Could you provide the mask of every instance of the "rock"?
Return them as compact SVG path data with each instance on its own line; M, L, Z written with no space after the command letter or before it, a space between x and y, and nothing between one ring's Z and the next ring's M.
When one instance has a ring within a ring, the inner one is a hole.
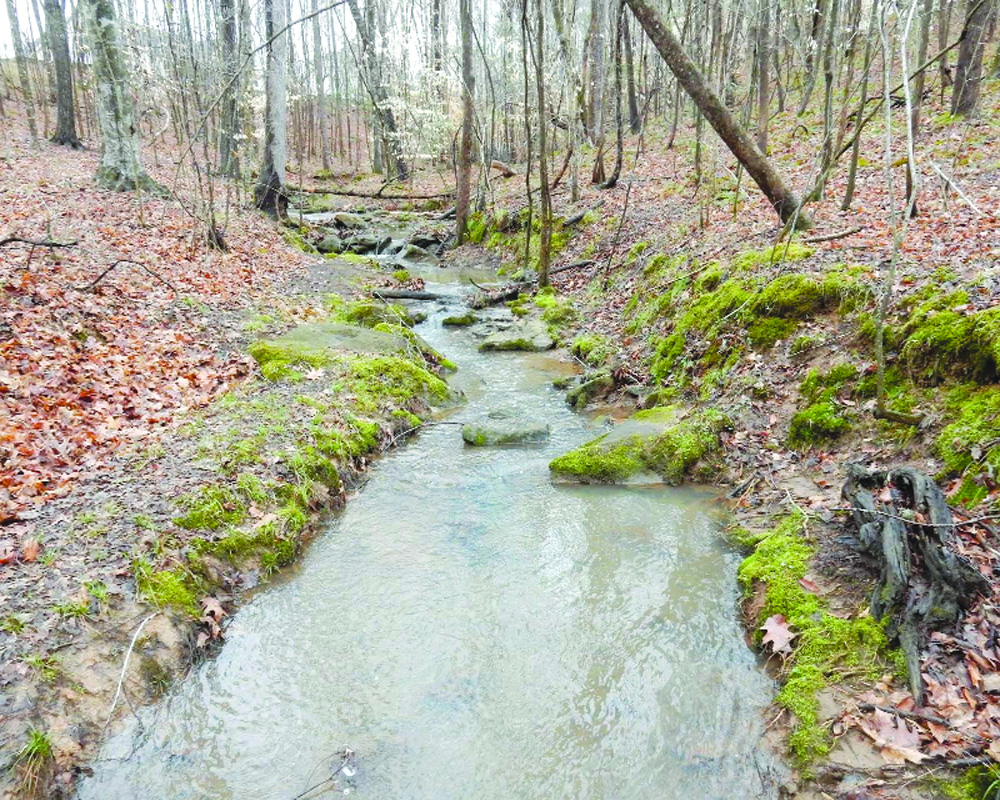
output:
M358 214L347 212L338 212L333 215L333 221L339 226L346 229L359 230L365 228L368 223L364 218Z
M578 409L585 407L590 401L598 397L607 396L615 387L615 382L609 370L586 375L580 383L567 392L566 399L568 403Z
M347 351L372 354L394 354L408 349L410 343L404 337L383 331L341 323L308 323L292 329L274 340L275 345L339 351Z
M729 426L729 421L721 412L711 409L689 413L686 417L678 407L662 407L638 412L609 432L553 460L549 466L555 478L572 482L617 484L662 482L677 484L703 460L711 461L720 449L719 433ZM709 464L713 474L718 471L718 464Z
M406 246L401 257L405 260L418 263L427 262L436 263L438 258L427 250L411 243Z
M518 323L507 330L497 331L491 334L480 344L479 349L484 352L495 351L510 351L541 352L552 348L556 345L546 326L541 320L530 319Z
M362 254L370 252L376 249L379 243L379 239L375 235L364 233L356 234L345 243L345 248L349 251L355 253Z
M461 315L456 315L447 317L442 320L442 325L456 327L473 325L478 322L478 318L472 311L468 311Z
M320 253L327 254L340 254L343 250L343 243L339 236L335 234L329 234L316 244L316 248Z
M535 444L543 442L549 437L550 426L545 423L519 418L515 411L498 410L489 413L486 420L465 424L461 430L463 441L474 446L489 446Z
M387 252L392 244L392 237L387 235L380 239L376 247L376 253L381 254Z
M433 233L424 232L414 234L409 241L410 244L423 249L427 249L441 245L444 237Z

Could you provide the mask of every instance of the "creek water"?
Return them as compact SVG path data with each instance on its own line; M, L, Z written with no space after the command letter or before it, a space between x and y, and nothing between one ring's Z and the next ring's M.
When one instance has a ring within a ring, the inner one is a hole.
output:
M714 494L682 488L555 486L546 467L552 457L599 434L599 424L569 409L550 381L567 366L544 355L478 353L472 331L443 329L440 319L458 309L458 284L434 286L456 298L434 305L417 331L460 366L452 381L469 399L447 421L478 420L496 406L516 407L527 417L549 421L552 436L544 446L476 449L462 443L457 425L433 425L372 467L367 485L312 543L299 565L259 592L233 616L220 655L200 665L157 704L140 710L106 745L78 794L82 798L317 798L348 794L364 798L776 798L774 766L761 744L762 712L774 689L745 645L736 613L735 555L719 538L721 508ZM336 753L346 747L356 754L336 776L323 783L344 761Z

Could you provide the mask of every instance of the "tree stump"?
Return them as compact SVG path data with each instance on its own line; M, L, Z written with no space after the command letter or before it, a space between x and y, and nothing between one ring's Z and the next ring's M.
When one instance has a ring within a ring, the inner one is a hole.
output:
M917 703L922 704L923 685L920 669L920 654L929 632L954 623L978 594L990 591L989 581L959 552L952 515L942 492L932 478L915 469L907 467L888 470L869 470L859 464L849 464L842 495L852 508L852 516L864 552L876 562L880 572L871 603L872 614L879 620L889 618L887 633L897 639L905 654L911 691Z

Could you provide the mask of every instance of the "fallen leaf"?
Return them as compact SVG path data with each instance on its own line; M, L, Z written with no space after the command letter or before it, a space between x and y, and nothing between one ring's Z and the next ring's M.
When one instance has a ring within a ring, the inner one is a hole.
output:
M770 616L761 628L765 634L761 640L764 645L770 645L774 653L787 654L792 653L791 641L796 635L789 626L784 615L779 614Z
M40 543L35 539L28 539L23 544L21 548L21 560L25 562L34 562L38 555L40 548Z

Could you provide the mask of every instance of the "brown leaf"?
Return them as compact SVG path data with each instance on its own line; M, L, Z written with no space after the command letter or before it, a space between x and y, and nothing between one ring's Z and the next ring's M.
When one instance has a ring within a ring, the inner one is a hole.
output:
M216 622L228 615L216 598L208 596L201 599L201 604L205 612L205 616Z
M39 554L40 544L37 539L28 539L22 544L20 557L23 562L34 562Z
M764 632L762 644L771 646L773 652L780 654L788 654L792 653L791 641L796 635L789 626L784 615L779 614L770 616L761 628Z

